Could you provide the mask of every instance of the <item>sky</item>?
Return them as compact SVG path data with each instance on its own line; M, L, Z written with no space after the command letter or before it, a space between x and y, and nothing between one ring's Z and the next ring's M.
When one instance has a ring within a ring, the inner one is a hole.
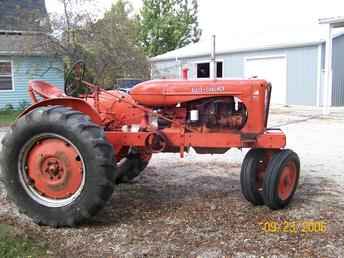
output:
M344 16L344 0L338 0L258 0L199 0L200 7L199 14L200 26L203 31L202 39L207 39L213 34L229 39L241 35L256 37L267 32L292 33L298 34L313 33L319 30L324 32L324 26L318 25L318 19L323 17ZM94 0L95 4L85 6L101 13L112 5L113 0ZM49 12L60 12L62 7L58 0L46 0L46 4ZM142 0L129 0L134 7L137 12L142 5Z

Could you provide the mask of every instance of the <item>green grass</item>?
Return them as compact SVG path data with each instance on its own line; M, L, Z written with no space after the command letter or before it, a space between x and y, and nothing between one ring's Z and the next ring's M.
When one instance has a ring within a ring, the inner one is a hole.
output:
M15 120L17 116L20 112L20 111L13 110L3 111L0 110L0 127L3 126L8 126L12 124Z
M9 258L24 257L26 258L47 257L47 250L46 246L44 242L37 242L40 240L35 240L27 236L19 235L15 232L15 227L5 224L0 224L0 258Z

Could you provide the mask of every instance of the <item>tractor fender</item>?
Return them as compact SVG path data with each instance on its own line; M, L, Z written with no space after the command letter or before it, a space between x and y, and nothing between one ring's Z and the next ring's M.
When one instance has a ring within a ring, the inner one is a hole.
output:
M61 105L59 106L69 107L73 109L81 112L89 116L92 121L93 122L99 125L103 124L102 123L102 120L100 116L96 110L89 104L85 101L81 99L68 97L69 98L55 98L41 101L37 103L32 105L23 111L17 118L18 119L26 114L39 107L48 106L56 106Z

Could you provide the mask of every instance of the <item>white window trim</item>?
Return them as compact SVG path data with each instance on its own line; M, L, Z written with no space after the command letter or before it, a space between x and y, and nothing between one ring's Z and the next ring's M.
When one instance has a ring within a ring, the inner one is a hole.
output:
M204 63L209 63L210 65L211 61L210 59L205 59L207 60L196 61L192 62L193 70L193 74L192 79L197 80L204 80L211 79L210 76L207 78L197 78L197 64ZM222 62L222 78L215 78L217 79L221 79L225 78L224 73L224 59L216 59L216 62Z
M246 79L246 63L251 60L272 59L277 58L284 58L286 62L286 80L285 99L285 104L283 105L288 105L288 59L287 54L277 54L275 55L264 55L250 56L246 56L244 59L244 75L243 75Z
M0 59L0 63L11 63L11 69L12 85L12 89L10 90L1 90L0 88L0 92L3 93L10 92L14 92L15 90L14 75L14 69L13 60L6 60Z

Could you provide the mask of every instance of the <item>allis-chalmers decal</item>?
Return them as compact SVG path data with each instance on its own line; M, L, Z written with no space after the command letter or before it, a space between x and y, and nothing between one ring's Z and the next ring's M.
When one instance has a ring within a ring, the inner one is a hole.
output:
M225 90L223 86L219 86L217 87L202 87L192 88L192 93L197 93L195 94L204 93L213 93L224 92Z

